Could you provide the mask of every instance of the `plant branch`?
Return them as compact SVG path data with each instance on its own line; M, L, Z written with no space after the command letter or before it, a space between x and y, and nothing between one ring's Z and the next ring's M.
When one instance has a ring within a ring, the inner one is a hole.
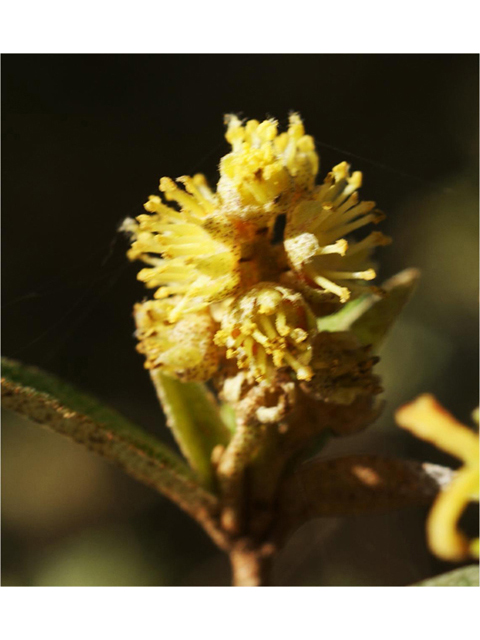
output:
M270 582L271 567L275 551L275 546L268 544L255 548L250 547L248 543L242 540L234 546L229 555L232 569L232 586L268 586Z
M236 431L222 456L217 470L223 502L221 521L224 529L233 534L240 534L242 517L244 478L245 470L250 461L255 450L264 437L267 428L255 422L249 423L238 419Z

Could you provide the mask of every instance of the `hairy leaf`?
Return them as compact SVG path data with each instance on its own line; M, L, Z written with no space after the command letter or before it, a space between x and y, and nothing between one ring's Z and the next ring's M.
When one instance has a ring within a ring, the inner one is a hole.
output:
M200 522L204 524L217 509L217 501L215 497L199 485L198 479L179 457L160 441L132 423L115 411L53 376L33 367L27 367L15 361L2 359L2 406L18 413L34 422L50 428L70 438L114 462L139 481L154 488L171 499Z

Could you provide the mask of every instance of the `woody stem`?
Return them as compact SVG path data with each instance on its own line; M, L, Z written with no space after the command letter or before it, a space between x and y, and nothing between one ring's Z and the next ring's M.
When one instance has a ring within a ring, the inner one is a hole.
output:
M269 586L272 562L274 552L274 548L269 545L265 545L262 547L253 547L249 546L248 542L241 541L230 551L230 559L232 570L232 586Z
M264 436L266 430L256 422L249 422L238 420L237 428L220 461L217 471L224 505L221 517L222 528L232 534L239 534L241 530L242 509L244 496L243 491L245 469L251 460L252 455Z

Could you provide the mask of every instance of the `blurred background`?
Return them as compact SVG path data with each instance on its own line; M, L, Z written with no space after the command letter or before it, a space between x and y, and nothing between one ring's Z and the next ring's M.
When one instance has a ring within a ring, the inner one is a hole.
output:
M343 159L364 173L363 198L374 199L388 216L381 228L395 243L379 251L381 280L410 265L422 269L422 284L385 345L379 368L384 380L386 408L381 419L365 433L329 444L321 455L327 457L353 452L390 454L456 465L455 461L397 428L392 417L395 408L424 391L432 392L458 419L470 424L470 413L478 403L478 55L307 55L3 55L3 235L3 354L41 367L86 390L173 445L133 338L132 305L146 294L135 278L138 267L125 259L127 243L115 230L125 217L139 214L148 195L157 191L159 177L203 172L215 184L219 158L229 150L223 136L223 114L233 112L248 118L276 117L284 126L292 109L300 112L321 156L321 176ZM79 446L4 411L2 459L2 579L4 585L228 585L229 564L197 526L169 502ZM279 557L273 581L279 585L406 585L453 567L431 557L424 540L425 509L413 509L392 514L314 521L297 532Z

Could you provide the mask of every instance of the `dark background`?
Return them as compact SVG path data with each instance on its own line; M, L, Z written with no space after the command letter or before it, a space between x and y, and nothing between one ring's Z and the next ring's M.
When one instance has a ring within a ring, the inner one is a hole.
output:
M146 197L157 190L159 177L203 172L215 183L218 159L227 152L222 117L230 112L260 119L273 115L284 126L292 109L300 112L321 156L321 176L343 159L364 173L363 198L375 200L388 216L381 229L395 240L393 246L380 250L381 279L411 265L423 269L422 285L385 346L381 366L388 405L382 419L366 433L329 445L322 456L354 451L387 453L455 464L451 459L394 427L393 409L426 390L466 423L478 400L478 55L307 55L3 55L3 135L3 354L44 368L85 389L171 442L139 355L135 353L131 307L146 294L135 278L139 266L125 261L126 242L115 230L124 217L140 214ZM227 585L228 564L199 529L168 502L74 444L5 413L3 436L3 585ZM297 532L279 559L275 580L284 585L406 585L451 567L431 557L424 541L424 509L394 514L314 522Z

